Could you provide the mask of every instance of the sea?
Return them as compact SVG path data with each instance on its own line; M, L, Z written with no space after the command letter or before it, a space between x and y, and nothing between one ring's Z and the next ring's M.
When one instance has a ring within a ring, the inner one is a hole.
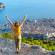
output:
M5 16L9 16L10 19L14 20L14 21L18 21L20 20L23 19L23 16L25 16L26 15L28 19L32 19L33 18L33 19L37 19L37 18L40 19L40 18L49 18L50 16L51 18L55 18L55 0L0 0L0 2L1 2L5 4L5 8L1 10L0 10L0 24L2 24L8 22L7 19L5 18ZM31 18L30 18L31 17Z

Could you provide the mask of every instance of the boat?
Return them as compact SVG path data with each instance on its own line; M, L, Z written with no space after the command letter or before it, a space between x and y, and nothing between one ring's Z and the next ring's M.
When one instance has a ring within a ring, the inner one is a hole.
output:
M0 3L0 9L1 9L5 8L5 4L1 2Z

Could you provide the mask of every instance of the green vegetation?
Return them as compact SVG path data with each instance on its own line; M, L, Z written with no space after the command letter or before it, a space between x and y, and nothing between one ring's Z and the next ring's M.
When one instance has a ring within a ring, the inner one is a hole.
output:
M0 38L9 39L13 39L13 37L12 33L8 32L10 33L2 33L0 34Z
M32 38L27 38L23 37L22 40L22 42L27 43L33 45L37 45L41 46L46 49L50 51L54 51L55 49L55 41L53 41L41 40L36 39L36 40Z
M22 41L23 43L27 43L31 45L37 45L41 46L46 49L52 51L54 51L55 49L55 41L47 41L46 37L45 39L44 37L45 40L34 39L29 37L28 38L22 37ZM2 33L4 34L0 34L0 38L13 39L13 37L12 33Z

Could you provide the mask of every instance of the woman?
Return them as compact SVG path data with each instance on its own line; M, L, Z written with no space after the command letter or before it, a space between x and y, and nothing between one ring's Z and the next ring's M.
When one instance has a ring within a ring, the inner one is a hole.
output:
M19 23L15 22L12 26L12 30L14 34L13 33L15 42L16 48L16 50L17 54L18 52L21 48L21 25Z
M11 25L10 24L12 31L12 32L14 36L15 43L16 47L16 53L18 53L18 52L21 48L21 29L23 25L24 21L25 23L26 17L25 15L23 21L21 24L17 22L13 23L8 17L7 15L6 17L7 19Z

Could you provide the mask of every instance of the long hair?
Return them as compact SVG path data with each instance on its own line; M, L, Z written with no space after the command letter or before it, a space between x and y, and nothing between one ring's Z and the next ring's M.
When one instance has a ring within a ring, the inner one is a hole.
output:
M14 25L16 27L20 26L20 23L19 22L15 22Z
M15 21L14 26L18 26L18 22L16 22Z

